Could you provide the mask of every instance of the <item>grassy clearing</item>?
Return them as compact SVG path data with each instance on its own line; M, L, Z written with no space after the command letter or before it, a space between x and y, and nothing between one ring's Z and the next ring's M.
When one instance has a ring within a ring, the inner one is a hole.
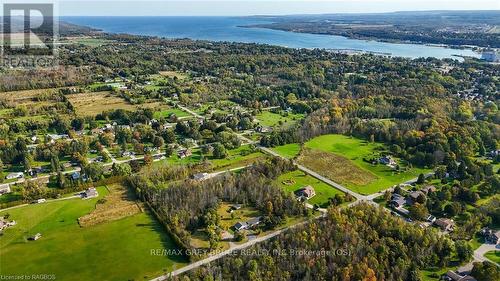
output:
M492 251L490 251L485 254L485 257L498 264L500 264L500 251L496 250Z
M179 72L175 71L159 71L160 75L165 77L172 78L176 78L180 80L186 79L187 77L188 76L184 73Z
M385 150L384 145L377 143L370 143L360 139L342 135L332 134L330 135L324 135L313 139L306 143L305 147L311 149L306 151L313 151L313 155L305 155L298 158L304 158L306 166L311 165L311 168L335 181L337 181L356 192L363 194L371 194L417 177L421 173L425 173L429 170L416 168L411 168L403 172L397 172L389 167L380 164L374 165L363 160L365 158L378 157L379 153ZM327 154L322 154L317 151L327 152ZM397 162L403 167L401 161ZM327 157L323 159L317 157Z
M454 270L453 269L452 267L449 267L445 268L434 268L423 270L421 270L421 276L423 281L436 281L440 280L440 277L444 274L450 270Z
M55 93L58 89L54 88L50 88L48 89L44 89L24 90L18 91L4 92L0 93L0 100L5 101L11 103L15 103L15 105L25 104L26 105L32 105L33 101L33 98L43 94Z
M101 201L99 201L94 210L78 219L80 226L87 227L103 223L117 220L137 214L142 212L144 208L140 203L136 201L134 194L124 187L118 184L107 187L110 193L104 197Z
M256 118L257 119L259 124L263 126L272 127L278 127L276 126L283 127L290 126L294 124L299 120L305 116L302 114L285 114L285 116L281 115L282 114L275 113L268 111L263 111L257 115Z
M245 206L238 210L234 210L233 213L228 212L233 204L225 202L220 204L219 208L217 210L218 215L219 215L221 220L219 225L225 230L232 231L231 227L238 222L244 222L250 219L261 216L260 211L253 207Z
M288 144L272 148L272 150L276 152L280 155L289 159L294 158L299 155L300 151L301 148L299 144L294 143L292 144Z
M210 161L213 164L214 170L218 171L219 170L225 170L240 167L246 166L256 162L257 161L262 159L266 156L258 150L253 150L247 145L234 149L228 150L228 154L229 154L226 158L222 159L216 159L211 156L206 156Z
M130 104L122 98L105 91L102 92L96 92L86 93L72 94L67 96L70 102L76 110L77 114L87 116L93 116L108 110L118 109L131 110L135 109L134 105Z
M70 43L79 44L92 47L97 47L110 43L114 42L115 41L100 38L84 37L76 37L74 38L68 38Z
M192 155L188 157L182 159L178 157L177 152L176 150L173 155L167 158L166 160L169 164L176 165L184 165L198 163L202 160L202 156L201 152L199 148L194 148L196 149L192 149ZM159 161L155 163L160 163L164 161Z
M103 91L101 92L97 92L83 93L67 95L67 97L70 102L75 109L78 115L85 116L93 116L103 112L104 111L120 109L126 110L133 111L140 107L153 107L159 104L155 103L149 103L137 105L130 104L124 99L118 96L107 91Z
M148 279L161 274L165 271L186 264L184 258L176 256L159 256L151 255L151 249L175 248L174 243L164 231L162 227L148 212L138 214L118 220L89 227L82 228L77 224L77 219L93 210L98 198L86 200L71 199L32 205L6 211L0 214L10 213L10 219L17 221L17 225L6 230L0 240L0 275L11 275L54 274L58 280L131 280ZM28 241L27 237L41 232L42 238L36 241ZM102 187L98 189L101 198L107 194L106 189Z
M191 116L190 114L180 109L176 108L169 108L160 111L156 111L153 116L153 117L157 119L162 117L166 118L170 116L171 114L175 114L178 118L180 117L184 117Z
M9 118L15 121L24 121L29 120L40 121L48 118L47 111L56 111L64 115L66 111L62 109L66 106L63 102L59 102L54 99L54 96L57 95L58 88L50 88L48 89L24 90L18 91L4 92L0 93L0 102L5 105L6 108L0 110L0 118ZM16 113L15 115L16 109L21 109L26 111L22 114Z
M315 149L306 148L298 158L298 162L314 170L331 179L334 179L342 183L348 183L354 185L367 185L377 179L376 176L368 171L362 169L354 164L348 159L339 155Z
M293 193L299 189L305 186L310 185L315 189L316 195L307 202L311 204L316 204L322 207L327 207L329 204L329 198L335 197L335 194L344 194L340 191L311 176L308 175L299 170L297 170L281 175L277 180L278 184L284 188L288 192Z

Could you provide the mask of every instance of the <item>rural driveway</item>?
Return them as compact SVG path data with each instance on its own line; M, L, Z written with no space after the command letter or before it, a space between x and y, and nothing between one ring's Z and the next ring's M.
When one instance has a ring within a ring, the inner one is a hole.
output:
M229 249L214 255L208 257L202 260L197 261L179 269L173 271L166 275L161 276L151 280L152 281L160 281L167 280L171 277L176 276L196 268L214 261L234 252L247 248L261 242L265 241L274 237L289 229L291 229L304 224L309 221L304 221L285 228L254 239L245 243L237 245Z
M494 244L482 244L479 248L475 250L473 255L474 259L474 260L483 262L484 261L489 261L499 266L498 264L492 261L484 256L487 252L497 250L499 250L498 246Z

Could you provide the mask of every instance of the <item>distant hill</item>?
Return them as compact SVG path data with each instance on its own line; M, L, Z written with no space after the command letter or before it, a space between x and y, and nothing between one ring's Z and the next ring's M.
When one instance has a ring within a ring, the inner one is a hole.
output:
M85 26L81 26L63 21L59 21L59 36L68 36L87 35L94 34L101 31L100 30ZM12 25L11 32L21 32L23 29L23 17L11 17L11 24ZM34 23L41 23L41 18L34 17L32 19ZM39 30L43 33L49 33L50 31L46 30L44 32L44 28L48 28L46 26L42 26ZM3 17L0 17L0 30L3 30Z

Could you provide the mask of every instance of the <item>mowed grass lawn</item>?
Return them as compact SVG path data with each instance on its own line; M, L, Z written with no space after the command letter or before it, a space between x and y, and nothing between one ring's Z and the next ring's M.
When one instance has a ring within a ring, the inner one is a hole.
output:
M296 143L291 143L293 144L288 144L280 146L274 147L271 149L280 155L286 158L291 159L295 157L300 153L300 149L301 149L300 145Z
M490 251L485 254L485 257L498 264L500 264L500 251L496 250L492 251Z
M294 124L304 117L304 115L302 114L292 114L290 113L285 116L280 115L282 114L275 113L268 111L262 111L261 113L256 116L255 117L260 125L269 127L282 126L284 127L293 125Z
M137 280L150 279L172 269L175 264L178 269L187 262L181 257L156 256L151 254L151 249L172 249L176 247L170 238L163 230L161 225L148 213L141 213L118 220L83 228L78 225L77 219L93 210L98 199L82 200L78 198L26 206L1 212L0 215L10 214L9 220L15 220L17 225L4 231L4 235L0 237L0 275L11 275L54 274L57 280ZM37 233L41 233L42 237L36 241L28 241L27 238ZM98 188L101 199L107 192L105 188Z
M327 177L344 185L354 191L361 194L371 194L417 177L421 173L427 173L429 170L417 168L412 168L407 171L398 173L389 167L379 164L373 165L362 160L365 158L378 157L380 152L386 148L381 143L372 143L353 137L333 134L316 137L305 144L306 149L305 154L299 157L299 162L302 160L306 166ZM402 166L400 161L397 162Z
M307 202L311 204L316 204L321 207L325 207L329 205L329 198L335 197L335 194L344 194L342 192L311 176L310 176L299 170L298 170L283 174L277 179L278 184L284 188L288 192L293 193L299 189L308 185L312 186L317 194Z
M227 150L228 154L227 158L220 159L216 159L211 156L206 156L210 161L213 165L214 171L226 170L241 167L247 166L252 164L259 160L263 159L266 156L258 150L252 150L249 145L245 145L235 149Z
M167 118L168 117L172 114L175 114L178 118L183 117L191 116L190 114L180 109L176 108L168 108L160 111L156 111L153 116L153 117L157 119L163 117Z

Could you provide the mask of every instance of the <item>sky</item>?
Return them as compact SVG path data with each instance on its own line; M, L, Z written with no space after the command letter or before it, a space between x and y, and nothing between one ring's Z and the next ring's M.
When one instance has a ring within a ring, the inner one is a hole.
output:
M266 0L220 0L216 1L210 0L124 0L104 0L100 1L90 0L59 0L59 16L66 16L176 16L237 16L262 15L309 14L344 13L361 13L432 10L500 10L500 0L276 0L272 1Z

